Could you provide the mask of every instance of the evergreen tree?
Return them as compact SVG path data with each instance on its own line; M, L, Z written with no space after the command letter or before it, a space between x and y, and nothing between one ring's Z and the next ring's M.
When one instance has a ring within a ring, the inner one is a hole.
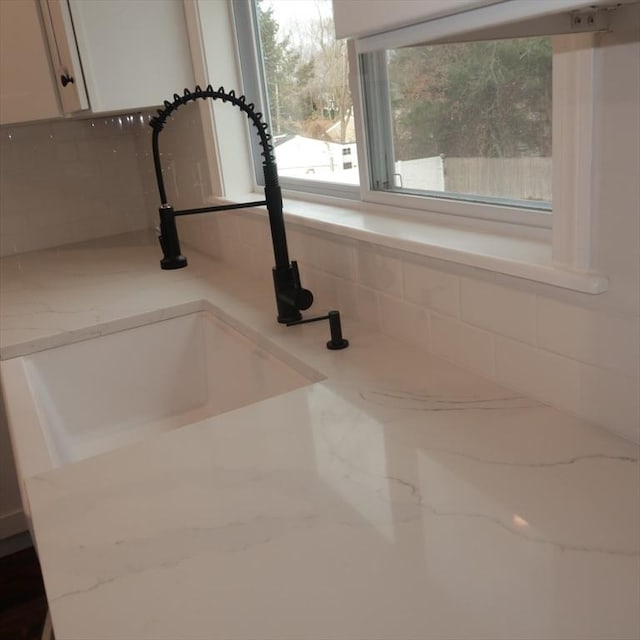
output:
M549 38L528 38L510 40L416 47L390 52L389 67L395 128L396 159L408 159L441 155L464 157L514 157L522 155L551 156L551 43Z
M289 36L280 35L280 27L273 14L273 9L269 7L265 8L261 2L257 2L257 10L264 68L266 77L267 89L271 120L270 124L273 134L295 133L299 112L298 105L299 101L298 86L296 78L300 58L300 54L293 50Z

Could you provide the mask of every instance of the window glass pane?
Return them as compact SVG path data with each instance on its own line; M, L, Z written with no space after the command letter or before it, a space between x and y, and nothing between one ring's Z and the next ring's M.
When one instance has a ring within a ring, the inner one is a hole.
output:
M359 184L356 156L353 107L348 84L348 64L346 42L335 40L331 0L257 0L256 4L266 89L269 108L269 122L274 141L276 159L280 176L348 184ZM345 155L351 155L350 162L342 162Z
M507 40L408 47L386 51L386 71L391 132L381 146L392 147L377 151L388 158L378 163L388 173L376 182L379 189L432 192L493 201L516 201L543 205L551 203L552 46L550 38L524 38Z

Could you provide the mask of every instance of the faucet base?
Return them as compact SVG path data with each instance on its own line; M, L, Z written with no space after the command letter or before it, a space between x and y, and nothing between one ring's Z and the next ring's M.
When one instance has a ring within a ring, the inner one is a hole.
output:
M340 350L349 347L349 341L345 339L341 339L338 343L330 339L326 344L327 349L332 350Z
M284 315L278 314L277 318L277 322L279 323L288 325L299 321L302 319L302 315L299 311L295 311L290 313L289 315Z
M179 269L187 266L188 262L186 257L180 254L180 255L164 258L160 261L161 267L164 270Z

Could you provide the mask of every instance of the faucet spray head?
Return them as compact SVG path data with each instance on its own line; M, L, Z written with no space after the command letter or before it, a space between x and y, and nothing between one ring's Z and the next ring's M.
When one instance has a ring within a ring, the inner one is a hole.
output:
M181 252L175 219L175 213L173 207L168 204L164 204L159 208L160 220L160 227L159 240L164 256L161 262L161 268L166 270L186 267L188 263L186 257L181 254Z

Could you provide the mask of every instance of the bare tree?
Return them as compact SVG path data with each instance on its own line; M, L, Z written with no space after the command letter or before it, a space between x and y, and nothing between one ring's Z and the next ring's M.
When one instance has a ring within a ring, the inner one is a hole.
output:
M348 83L348 64L346 42L336 41L332 18L327 16L330 0L315 0L315 17L302 20L290 20L285 30L277 23L272 8L260 12L261 28L272 118L275 124L274 129L277 133L291 131L318 138L330 138L326 131L339 122L339 140L343 143L349 141L349 124L352 114L352 103Z

